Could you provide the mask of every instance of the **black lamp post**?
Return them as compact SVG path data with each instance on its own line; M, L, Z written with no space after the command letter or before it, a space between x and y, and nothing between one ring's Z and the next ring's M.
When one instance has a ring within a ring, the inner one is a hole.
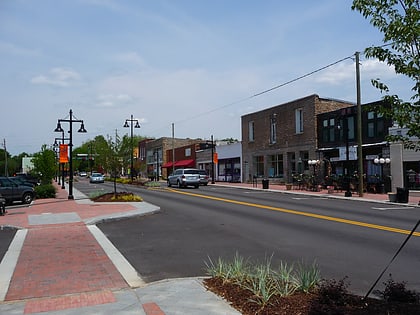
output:
M64 189L65 189L65 183L64 185L65 179L65 163L60 163L59 161L59 172L61 167L61 188ZM60 145L56 142L59 140L61 140L61 144L64 144L65 139L67 141L71 140L68 138L64 138L64 131L62 131L62 138L55 138L54 147L58 147ZM60 185L60 182L59 183Z
M73 192L73 173L72 152L72 133L73 123L76 122L81 123L81 125L78 131L78 132L82 133L86 133L87 132L85 128L84 129L84 124L83 120L74 119L72 110L70 108L69 115L69 119L58 119L57 128L53 131L57 132L61 132L64 133L64 131L61 126L61 122L68 122L70 127L69 132L69 192L68 199L74 199Z
M384 168L384 164L389 165L391 161L391 159L389 158L378 158L378 157L374 159L374 163L381 166L381 174L379 192L381 193L385 193L387 189L385 187Z
M346 149L346 156L344 172L345 177L346 187L345 197L352 197L352 193L350 189L350 184L349 163L349 134L348 117L346 116L342 116L343 124L343 136L345 141ZM341 124L336 127L340 130L341 130Z
M123 127L127 128L130 127L130 125L127 123L130 122L131 126L131 138L130 136L131 141L131 145L130 160L131 164L130 165L130 172L131 182L133 182L133 171L134 167L133 160L133 122L136 122L134 128L140 128L139 122L138 119L133 119L133 115L132 114L130 119L126 119L125 123Z
M320 163L320 161L318 160L308 160L308 164L312 166L313 166L313 191L318 191L317 182L317 175L316 168Z

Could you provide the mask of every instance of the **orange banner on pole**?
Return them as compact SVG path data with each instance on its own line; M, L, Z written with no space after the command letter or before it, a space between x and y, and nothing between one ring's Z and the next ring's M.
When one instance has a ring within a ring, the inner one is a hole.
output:
M218 153L215 152L213 155L213 161L216 165L218 162Z
M68 153L68 144L60 144L59 149L59 162L62 163L67 163L69 162Z

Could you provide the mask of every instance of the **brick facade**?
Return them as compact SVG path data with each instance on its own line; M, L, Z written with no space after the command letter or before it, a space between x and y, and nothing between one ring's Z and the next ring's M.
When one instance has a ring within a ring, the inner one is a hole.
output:
M243 181L249 181L255 176L290 181L293 174L298 172L302 173L308 170L307 160L317 158L316 154L317 142L317 122L316 115L322 113L355 105L351 103L337 100L321 98L317 95L311 95L306 97L243 116L241 118L242 133ZM302 132L296 131L297 111L301 113ZM250 121L253 125L254 140L249 138ZM271 132L274 127L276 132Z
M167 137L163 137L158 139L149 139L139 142L138 147L139 145L140 159L141 169L145 169L146 174L141 174L144 176L155 176L156 172L156 167L158 164L159 172L159 177L163 178L167 178L168 173L166 168L162 168L162 164L163 165L169 161L167 152L172 150L172 148L177 148L194 144L202 141L197 139L184 139ZM157 155L159 158L158 162L156 161Z

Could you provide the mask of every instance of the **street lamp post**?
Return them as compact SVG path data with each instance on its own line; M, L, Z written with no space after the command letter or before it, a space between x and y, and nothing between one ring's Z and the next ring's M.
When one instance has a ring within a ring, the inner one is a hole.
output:
M340 124L336 127L340 130L343 129L343 135L345 141L346 149L346 155L344 172L346 187L345 197L352 197L352 193L350 187L351 182L350 178L349 161L350 161L349 154L349 131L348 118L347 113L344 117L344 115L342 116L343 124L343 128L342 128Z
M61 163L59 160L59 172L61 167L61 188L64 189L65 189L65 169L65 163ZM55 138L54 147L58 147L60 145L56 142L59 140L61 140L61 144L64 144L65 139L67 141L71 139L67 138L64 138L64 131L62 131L62 138ZM60 182L59 183L60 185Z
M69 119L58 119L57 128L53 131L57 132L61 132L64 133L64 131L61 126L61 122L68 122L69 124L69 192L68 199L74 199L73 192L73 173L72 152L72 138L73 124L74 122L81 123L81 125L78 131L78 132L82 133L86 133L87 132L85 128L84 129L84 124L83 120L74 119L72 110L70 108L69 115Z
M140 128L139 122L138 119L133 119L133 115L131 115L130 119L126 119L123 127L127 128L131 126L130 142L131 146L130 159L130 172L131 182L133 182L133 171L134 167L133 160L133 122L136 122L134 128ZM130 122L130 125L127 123Z
M313 191L317 191L318 190L317 186L317 182L316 177L317 177L316 170L317 165L321 162L318 160L308 160L308 164L312 166L313 166Z
M374 161L374 163L381 166L381 176L380 191L381 193L385 193L385 183L383 171L384 167L384 163L385 164L389 165L391 161L391 159L389 158L375 158Z

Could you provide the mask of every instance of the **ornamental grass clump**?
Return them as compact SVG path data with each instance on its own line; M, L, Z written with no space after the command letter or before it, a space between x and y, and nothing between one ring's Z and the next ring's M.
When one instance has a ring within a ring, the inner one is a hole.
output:
M294 278L295 285L297 290L306 293L308 293L316 287L319 283L321 279L319 268L316 262L312 263L311 265L307 265L300 261L297 268L295 273Z
M291 295L295 292L297 288L294 279L294 267L293 265L289 265L285 262L281 261L278 269L274 271L275 278L274 276L273 280L275 281L277 293L279 296L284 297Z
M270 304L270 300L274 297L286 297L291 295L298 291L308 293L312 291L319 284L320 278L320 273L316 262L308 266L302 263L298 264L296 270L293 264L289 265L285 262L281 261L277 268L273 268L272 263L272 257L268 258L265 262L257 265L251 265L249 261L245 259L236 253L232 261L228 262L219 257L215 262L209 257L207 262L205 262L206 266L207 274L214 278L218 278L224 283L228 282L237 285L251 294L249 301L258 305L261 309Z
M205 262L207 274L208 274L213 277L222 279L224 283L230 280L230 271L229 264L219 257L217 261L215 263L209 256L208 258L208 262Z
M277 292L276 281L274 281L274 276L273 272L271 268L271 261L268 260L265 264L263 264L256 266L254 271L247 281L241 286L253 293L253 297L249 301L256 303L262 308L269 304L270 300Z

